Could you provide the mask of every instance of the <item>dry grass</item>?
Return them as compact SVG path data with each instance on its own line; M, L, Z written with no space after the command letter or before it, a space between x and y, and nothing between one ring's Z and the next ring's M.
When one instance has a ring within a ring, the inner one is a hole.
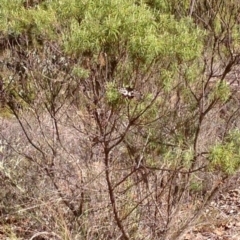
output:
M61 111L54 119L44 114L42 110L18 113L19 118L22 128L16 118L2 118L0 123L1 141L1 149L0 182L2 186L0 212L1 217L0 232L5 238L14 239L62 239L66 240L85 239L89 240L98 239L124 239L121 227L127 232L129 239L183 239L182 231L193 228L197 224L204 224L203 218L206 196L211 194L214 184L216 185L221 177L216 174L204 172L195 172L189 179L183 168L176 170L176 166L181 165L181 155L171 161L167 161L157 152L149 152L147 160L141 156L145 150L144 145L146 140L142 143L136 127L129 132L135 137L126 136L126 141L133 142L136 149L132 149L123 142L118 145L109 152L107 162L103 143L93 140L94 136L98 136L97 127L90 115L78 111L76 107L64 105ZM199 137L199 152L206 151L208 146L216 141L221 127L217 112L212 111L203 123ZM119 132L115 132L112 137L119 133L125 124L119 124ZM194 181L202 183L198 186L194 186ZM140 157L135 153L140 152ZM142 162L139 166L139 158Z

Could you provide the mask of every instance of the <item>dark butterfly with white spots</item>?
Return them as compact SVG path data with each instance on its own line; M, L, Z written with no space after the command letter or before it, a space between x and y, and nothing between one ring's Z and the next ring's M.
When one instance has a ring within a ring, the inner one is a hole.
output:
M129 87L123 87L125 88L120 88L119 91L119 93L123 94L121 95L129 99L136 98L138 100L142 99L141 98L141 93L135 90L133 89L135 88Z

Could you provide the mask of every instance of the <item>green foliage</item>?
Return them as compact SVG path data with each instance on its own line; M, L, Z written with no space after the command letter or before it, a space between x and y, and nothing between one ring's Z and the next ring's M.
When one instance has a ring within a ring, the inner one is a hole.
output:
M118 102L119 104L120 97L121 97L115 84L116 83L110 82L109 82L106 87L106 97L108 104L112 105L113 106L117 106Z
M40 6L37 8L29 9L25 9L23 3L24 1L18 0L20 1L11 1L10 5L8 1L1 1L0 6L0 29L3 33L7 34L11 33L12 34L20 34L26 32L31 35L32 35L33 39L40 35L45 37L49 39L56 39L56 31L58 24L56 17L55 10L50 7L46 9Z
M176 71L175 71L172 69L163 69L161 72L161 79L164 86L165 91L169 92L172 89L175 77Z
M190 185L190 190L197 193L202 191L203 190L203 186L202 182L196 179L192 179L194 180L191 180Z
M163 58L165 63L170 62L174 64L180 61L188 61L197 58L202 50L203 32L195 26L190 18L184 18L177 20L169 13L162 13L142 2L136 4L134 0L115 0L103 1L99 0L83 1L52 1L40 3L36 8L25 9L23 6L23 1L12 1L9 6L6 1L1 2L1 7L0 30L6 33L13 32L19 34L27 31L33 39L41 36L45 39L57 39L60 44L62 44L66 52L77 56L82 53L89 52L96 56L102 50L109 55L118 57L122 54L119 50L128 54L128 61L137 63L137 67L148 69L148 66L154 62L161 62ZM165 0L159 5L166 5Z
M170 0L172 1L166 0L147 0L145 1L148 6L153 9L160 12L161 13L170 13L174 14L178 16L179 15L182 17L186 16L186 13L188 13L190 2L189 0L177 1L179 0Z
M44 9L40 9L28 10L29 16L29 24L34 25L35 25L33 32L33 33L38 35L42 35L48 38L52 39L56 39L56 31L54 30L57 30L58 22L56 17L55 10L51 8L50 8L46 10Z
M183 162L184 166L188 168L190 168L191 165L194 158L194 150L191 148L184 150L182 154Z
M86 10L88 7L87 1L83 1L73 0L70 1L66 0L59 1L57 0L53 0L55 1L51 1L51 3L47 2L44 4L43 2L45 8L47 9L49 6L56 11L56 16L58 17L58 21L60 21L63 27L69 27L69 22L73 19L77 20L80 23L84 15L83 15ZM63 21L64 19L64 23Z
M240 50L240 29L239 25L236 26L234 26L232 30L233 47L237 52L239 52Z
M88 78L90 73L89 74L89 70L79 67L74 67L72 71L72 73L76 76L80 78Z
M210 96L210 100L217 99L218 99L222 102L224 102L228 100L231 94L230 89L230 87L226 81L217 81L212 91Z
M183 63L181 67L183 69L184 73L184 77L187 81L187 82L191 83L195 83L199 82L199 78L204 70L203 71L203 67L198 61L194 61L189 67L189 64L187 63Z
M121 0L123 1L108 1L104 2L100 1L88 1L85 13L84 11L83 16L80 26L76 19L72 19L70 27L70 36L65 38L65 46L67 51L72 52L82 52L87 50L89 51L98 52L100 48L109 46L114 47L119 43L124 44L129 41L129 49L133 54L137 52L143 54L148 53L148 50L155 51L156 46L152 45L156 40L156 29L153 16L149 10L143 5L137 6L131 1Z
M184 18L179 21L176 21L173 16L163 15L160 19L160 26L166 29L163 33L165 36L163 39L165 50L167 54L171 54L179 60L182 61L188 61L193 59L200 55L203 46L201 40L204 36L204 32L194 26L193 21L189 18Z
M20 0L16 0L10 1L4 0L0 2L0 30L4 32L5 33L17 31L18 30L13 27L18 24L17 21L18 18L23 9L22 6L22 2L24 2Z
M132 59L137 59L141 62L145 62L149 63L154 60L157 56L169 56L169 54L188 60L198 56L202 48L200 39L203 33L194 26L190 19L184 19L178 22L172 17L168 15L161 15L158 21L156 17L160 14L153 12L143 4L136 5L130 1L123 0L121 1L109 1L105 2L99 1L90 1L85 5L85 10L81 16L81 24L73 17L70 25L70 35L65 35L64 42L65 47L68 52L77 53L88 51L97 52L103 48L108 51L115 51L115 46L119 46L128 50Z
M215 169L223 172L228 174L232 174L236 172L239 169L240 165L240 152L239 148L240 140L240 132L237 128L237 130L231 131L224 142L225 143L219 143L214 146L211 150L210 157L210 166L209 164L210 169L214 170Z
M154 150L155 151L154 153L158 155L162 156L162 158L160 162L158 157L156 159L149 157L147 160L147 165L151 166L152 167L158 167L162 166L163 163L170 168L180 167L181 166L185 168L183 169L188 169L192 166L191 165L194 155L194 153L192 149L185 150L181 147L183 146L175 147L173 151L167 147L156 142L151 142L149 145L150 154L152 154Z

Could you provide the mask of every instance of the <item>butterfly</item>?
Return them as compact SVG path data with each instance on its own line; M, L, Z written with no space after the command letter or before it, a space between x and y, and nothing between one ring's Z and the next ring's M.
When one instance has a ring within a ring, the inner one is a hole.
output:
M139 100L141 97L141 93L135 90L133 89L135 88L129 87L123 87L125 88L121 88L118 90L121 95L122 93L122 96L127 97L125 98L131 99L135 97L135 98Z

